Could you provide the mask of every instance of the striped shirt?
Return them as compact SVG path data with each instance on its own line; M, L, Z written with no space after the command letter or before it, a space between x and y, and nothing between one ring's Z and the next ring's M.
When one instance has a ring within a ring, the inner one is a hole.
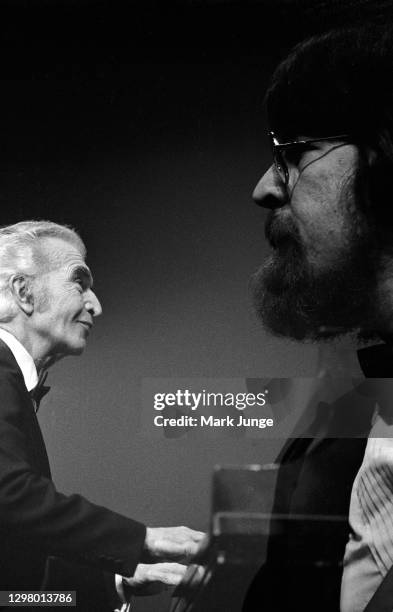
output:
M349 520L353 531L346 548L344 559L344 568L341 595L341 612L362 612L387 573L393 565L393 425L386 422L378 415L370 433L363 462L354 482L351 498Z

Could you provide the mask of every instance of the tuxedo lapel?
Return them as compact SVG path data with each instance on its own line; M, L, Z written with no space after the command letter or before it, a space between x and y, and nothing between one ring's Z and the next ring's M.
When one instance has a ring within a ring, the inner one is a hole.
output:
M0 339L0 378L3 376L11 377L18 390L18 395L23 403L24 429L27 444L35 469L46 477L51 478L50 467L45 445L40 426L36 416L34 403L29 393L26 388L23 375L12 352L6 344ZM2 398L0 396L0 403Z

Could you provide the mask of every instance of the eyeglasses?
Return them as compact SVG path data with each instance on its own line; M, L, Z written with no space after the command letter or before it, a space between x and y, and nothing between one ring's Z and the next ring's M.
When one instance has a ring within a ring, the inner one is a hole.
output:
M299 152L310 144L325 141L333 141L348 140L349 135L345 134L325 137L301 140L280 143L273 131L269 131L268 134L272 151L274 165L278 175L286 188L289 182L289 171L286 159L284 153L286 151L291 150Z

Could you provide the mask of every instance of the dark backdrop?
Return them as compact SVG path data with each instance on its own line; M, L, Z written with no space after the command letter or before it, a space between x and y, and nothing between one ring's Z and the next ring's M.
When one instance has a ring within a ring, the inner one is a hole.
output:
M261 330L253 313L248 290L249 277L264 258L264 212L251 203L251 191L270 160L264 136L263 95L272 66L301 31L301 21L282 21L279 11L272 12L273 3L230 3L174 2L159 10L157 3L128 3L129 14L119 2L25 2L3 3L1 24L0 171L1 223L10 223L29 218L43 218L75 226L88 246L88 257L103 310L84 356L59 363L50 374L52 391L41 407L40 419L48 445L55 479L61 490L78 491L101 503L153 525L185 523L200 529L209 529L210 476L215 463L258 463L272 460L280 442L243 439L150 438L140 427L139 388L142 377L240 377L313 375L316 349L272 339ZM137 603L136 610L166 611L167 596Z

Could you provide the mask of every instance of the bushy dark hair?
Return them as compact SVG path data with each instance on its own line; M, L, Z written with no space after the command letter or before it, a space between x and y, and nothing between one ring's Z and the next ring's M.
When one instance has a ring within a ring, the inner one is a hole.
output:
M266 98L269 126L285 141L300 135L312 137L348 134L359 147L360 154L359 171L357 190L361 192L363 203L375 217L378 225L389 220L389 226L393 227L393 25L361 26L331 31L311 38L295 47L286 59L279 65L274 74Z
M311 38L297 46L275 71L267 96L268 114L272 129L285 136L295 136L301 133L313 136L348 133L359 139L374 143L379 131L389 129L393 134L393 27L382 27L378 26L336 30Z

